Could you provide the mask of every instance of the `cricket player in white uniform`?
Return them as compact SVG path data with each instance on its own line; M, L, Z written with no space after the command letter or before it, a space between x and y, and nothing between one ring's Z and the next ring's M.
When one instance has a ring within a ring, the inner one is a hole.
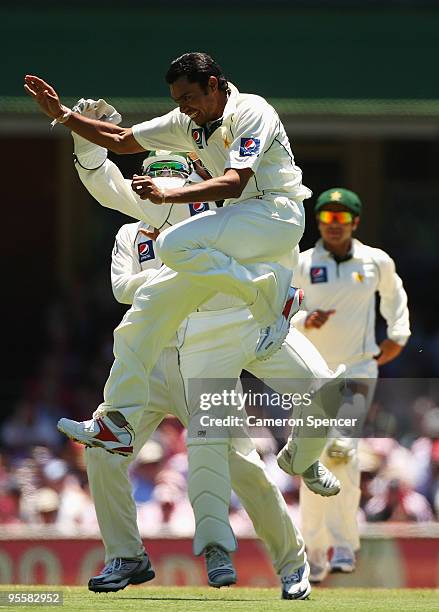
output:
M266 541L277 570L283 579L283 596L287 598L302 596L307 592L306 575L292 571L305 567L301 541L285 512L284 502L273 483L268 483L259 458L244 432L233 447L224 438L210 449L207 440L189 442L190 463L195 476L189 478L189 492L198 521L194 548L196 553L206 551L210 584L218 586L235 573L226 554L219 547L208 546L212 540L233 551L236 545L228 520L230 471L233 487L241 496L260 536ZM253 346L258 333L258 327L242 304L229 296L219 296L202 307L203 312L194 313L176 337L185 336L178 362L175 356L177 341L162 354L151 378L153 393L152 402L142 417L137 452L158 423L177 401L181 405L185 394L181 390L183 367L188 379L197 377L201 366L206 377L215 377L226 360L230 367L223 375L237 378L243 366L260 376L287 378L287 391L293 391L291 378L330 377L332 373L310 343L297 333L291 332L288 344L275 356L280 363L275 367L272 360L261 363L254 358ZM129 517L124 528L116 518L119 509L110 507L113 493L121 500L120 488L130 491L126 475L128 460L113 458L108 453L88 454L90 482L106 547L106 569L103 575L91 580L92 590L116 590L136 581L145 574L145 567L138 568L141 543L136 524L134 503L130 495L124 497L131 511L124 511L123 516ZM140 202L115 165L105 158L107 151L74 135L77 169L83 183L94 197L103 204L132 216L140 216L161 228L180 220L183 212L187 216L212 204L183 207L168 205L159 209L147 202ZM124 302L130 302L136 290L157 267L154 243L139 234L137 224L127 226L119 235L113 256L112 281L116 297ZM295 469L315 492L326 495L338 493L338 483L326 469L314 460L320 455L318 449L305 447L298 453ZM182 159L180 155L163 154L145 159L144 168L154 180L169 181L178 180ZM120 465L120 470L110 471L112 488L107 486L103 473L105 460ZM62 430L73 438L77 433L70 428L81 425L63 418ZM95 101L81 101L81 112L97 113ZM237 470L252 487L249 493L240 482L235 484ZM212 508L212 480L215 473L222 486L217 488ZM100 460L99 478L93 478L94 468L89 457ZM186 424L188 414L186 406L174 413ZM234 341L216 348L216 338L227 336ZM157 171L162 166L172 170L172 176L167 179ZM172 374L174 383L164 385L165 371ZM153 270L140 271L139 266L152 266ZM255 498L254 484L262 485ZM175 386L171 396L163 390ZM192 322L197 323L194 333L189 330ZM132 546L121 546L119 542L130 542ZM121 527L121 534L117 533L114 523ZM291 345L294 341L301 355ZM104 488L95 490L100 482ZM280 531L272 528L275 523Z
M351 236L358 226L363 205L356 193L342 188L333 188L319 195L315 208L321 238L314 247L300 254L298 270L294 278L305 291L305 308L295 316L294 323L315 345L331 366L341 361L347 365L346 377L355 379L355 391L351 404L342 407L342 411L364 420L373 396L379 367L399 356L410 335L407 295L390 256L380 249L365 245ZM356 449L360 433L357 428L354 439L334 437L329 440L321 459L329 465L341 482L342 488L337 498L325 499L310 494L306 487L301 486L300 499L302 526L311 567L311 579L316 582L323 580L329 571L352 572L355 567L355 551L359 549L359 538L356 518L360 499L360 474ZM377 347L375 336L375 307L376 291L380 297L380 311L387 323L387 338ZM329 564L328 553L332 546L333 553Z
M188 53L173 61L166 77L172 96L179 107L166 115L129 128L87 118L63 106L55 90L40 78L27 74L24 87L47 115L87 140L119 153L131 153L158 149L191 151L196 147L201 160L214 178L202 183L170 189L159 187L148 177L133 177L133 188L140 197L160 206L170 202L180 205L196 201L226 200L223 209L209 211L162 232L156 244L157 252L166 266L136 292L132 307L114 333L115 362L104 390L104 401L100 408L101 419L112 432L114 440L103 442L108 449L132 453L134 436L144 408L148 403L148 377L161 351L171 339L183 319L218 291L238 298L248 305L261 330L256 347L256 356L264 360L279 349L288 332L291 316L299 309L302 293L291 288L291 254L303 234L304 224L303 200L312 194L302 183L302 173L295 164L288 139L276 111L261 97L241 93L225 79L219 66L205 53ZM116 410L125 419L116 424L108 415Z

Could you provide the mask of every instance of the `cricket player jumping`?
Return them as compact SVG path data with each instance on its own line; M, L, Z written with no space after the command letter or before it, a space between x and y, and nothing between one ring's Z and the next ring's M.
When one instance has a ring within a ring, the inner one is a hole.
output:
M148 399L148 377L161 351L170 340L184 318L218 291L232 295L246 302L262 329L256 347L257 359L265 359L279 349L288 332L290 317L300 308L301 292L290 288L292 251L302 237L304 225L303 201L312 194L301 182L302 173L295 163L287 137L276 111L261 97L240 93L224 76L219 66L205 53L188 53L173 61L166 76L172 96L180 107L166 115L130 128L86 118L62 105L54 89L40 78L28 75L25 79L25 88L47 115L88 140L118 153L131 153L153 149L192 151L195 146L201 160L214 178L199 184L170 189L160 188L148 177L134 177L133 188L139 196L159 205L224 200L226 205L219 210L211 210L163 232L156 243L157 253L166 266L136 292L133 304L114 334L115 362L104 390L104 401L100 408L101 420L112 433L113 440L102 442L108 449L132 453L134 435ZM112 412L121 413L122 418L109 418Z
M254 522L257 533L264 539L273 558L276 569L283 579L283 598L300 597L307 591L306 572L296 572L305 566L300 534L293 527L285 511L283 499L272 483L267 481L263 465L244 432L233 445L223 439L211 445L209 440L189 442L190 473L189 492L198 519L194 550L198 554L205 550L210 585L219 586L236 581L235 572L225 549L234 550L236 543L228 521L228 509L230 498L230 478ZM300 354L291 346L284 346L276 356L279 366L272 366L273 359L261 363L255 360L252 348L258 334L258 327L240 301L224 295L209 301L183 325L172 345L161 356L151 377L152 401L142 417L139 440L135 442L137 451L166 413L182 403L185 394L181 389L183 368L188 380L200 375L200 364L212 364L202 374L207 377L216 377L221 363L234 364L224 375L236 378L244 366L260 376L287 378L290 393L294 388L292 377L307 378L315 376L330 377L332 373L310 343L298 334L293 343L300 348ZM90 587L94 590L116 590L136 581L145 574L143 549L136 525L135 508L126 474L129 461L100 452L88 451L89 477L103 536L106 543L106 569L102 575L91 580ZM162 228L215 205L204 203L182 207L165 206L160 208L138 198L115 165L106 158L107 151L74 135L77 170L85 186L98 201L134 217L138 216ZM131 224L119 232L113 257L112 280L115 294L120 301L131 302L136 289L149 277L155 276L159 264L155 254L153 241L138 233L138 224ZM304 448L298 454L295 469L304 476L309 487L316 492L327 496L339 491L338 482L317 462L322 446L317 449ZM143 165L144 172L156 180L172 183L188 176L187 162L178 154L147 157ZM111 501L112 495L121 500L119 487L128 492L124 497L129 508L122 513L128 520L116 520L117 508ZM75 439L78 435L77 428L84 425L62 418L61 429ZM82 100L79 111L92 115L103 112L96 102ZM211 494L213 474L223 486L216 491L213 508ZM215 350L218 337L234 338L236 346L223 344ZM183 423L187 423L188 407L174 412ZM181 336L185 339L177 360L175 346L181 342ZM115 111L106 106L107 116L114 116ZM244 485L236 478L236 473L243 474ZM189 327L192 321L197 324L193 334ZM245 482L253 483L250 491L245 490ZM255 484L261 487L255 498ZM111 475L108 480L102 475L105 471ZM162 390L173 389L171 396ZM265 491L261 507L261 491ZM94 478L96 468L100 478ZM191 174L190 181L198 180ZM171 382L168 373L173 372Z
M296 315L294 322L315 345L331 366L341 361L347 365L346 377L355 379L356 389L351 406L344 406L357 416L364 417L372 400L379 366L393 360L400 354L410 335L407 295L390 256L382 250L365 245L351 236L359 224L363 204L356 193L342 188L333 188L320 195L314 208L321 237L314 248L301 253L295 281L305 288L306 302L305 309ZM355 551L359 549L359 538L356 517L360 499L360 475L356 449L359 438L335 438L329 441L321 459L329 464L341 482L342 488L337 498L325 500L309 493L306 487L301 486L300 499L302 525L311 567L311 579L315 582L323 581L329 571L353 572L355 565ZM377 347L375 336L375 296L377 291L380 297L380 311L387 323L387 338ZM328 552L332 546L333 553L329 564Z

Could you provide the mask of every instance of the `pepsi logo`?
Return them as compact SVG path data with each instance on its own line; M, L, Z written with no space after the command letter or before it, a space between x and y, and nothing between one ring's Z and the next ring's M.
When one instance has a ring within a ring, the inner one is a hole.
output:
M241 138L240 145L240 156L242 157L256 155L259 153L260 145L260 140L256 138L250 137Z
M203 130L201 129L196 128L192 129L192 135L193 139L197 145L198 148L201 149L203 148Z
M153 243L152 239L144 242L139 242L137 246L138 252L139 262L142 263L149 260L155 259L155 256Z
M208 210L210 210L209 205L207 202L196 202L189 204L190 212L191 216L193 216L204 212Z
M312 284L319 283L324 283L328 281L327 270L328 269L324 266L315 266L310 268L310 279Z

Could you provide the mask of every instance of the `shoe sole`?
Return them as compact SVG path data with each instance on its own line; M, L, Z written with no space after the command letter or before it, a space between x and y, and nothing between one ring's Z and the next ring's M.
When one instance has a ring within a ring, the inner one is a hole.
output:
M221 584L210 582L208 579L208 585L215 588L220 588L226 586L230 586L236 584L237 580L236 576L234 577L226 578Z
M341 566L336 566L332 567L331 565L330 573L342 573L349 574L354 572L355 571L355 567L344 565L339 565Z
M284 320L278 338L267 347L262 354L256 349L255 356L258 361L265 361L271 358L273 354L279 351L288 334L290 327L290 323L293 316L299 312L302 304L304 295L303 290L298 288L296 290L288 316Z
M115 584L111 585L95 585L88 583L88 589L93 592L97 593L116 592L125 588L130 585L136 585L144 583L149 581L155 578L155 573L153 569L148 569L137 577L126 579L126 583Z
M316 489L311 486L307 483L306 479L303 478L303 481L309 490L315 494L324 497L329 497L334 496L340 493L341 489L341 486L335 487L328 489L322 488L324 489Z
M122 451L115 449L111 449L107 447L104 443L98 440L84 440L74 436L72 433L65 430L57 423L57 429L62 433L68 437L68 438L89 448L101 448L110 453L111 454L116 454L124 457L128 457L132 455L132 452Z
M308 584L306 591L298 597L286 595L283 591L282 594L281 599L286 600L304 600L308 599L312 589L311 584Z
M285 457L286 453L281 450L277 456L277 461L278 465L282 470L290 475L295 476L299 475L291 471L290 463ZM307 483L306 479L303 478L303 480L308 489L315 494L325 497L329 497L337 495L341 489L341 485L336 488L318 490L318 491L310 487Z

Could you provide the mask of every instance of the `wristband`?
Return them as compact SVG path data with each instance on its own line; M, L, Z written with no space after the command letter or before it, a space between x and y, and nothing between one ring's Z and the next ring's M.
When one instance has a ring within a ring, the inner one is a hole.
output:
M57 124L63 124L68 120L71 115L73 111L69 108L64 106L62 106L63 112L63 114L56 118L51 122L51 126L52 128Z

